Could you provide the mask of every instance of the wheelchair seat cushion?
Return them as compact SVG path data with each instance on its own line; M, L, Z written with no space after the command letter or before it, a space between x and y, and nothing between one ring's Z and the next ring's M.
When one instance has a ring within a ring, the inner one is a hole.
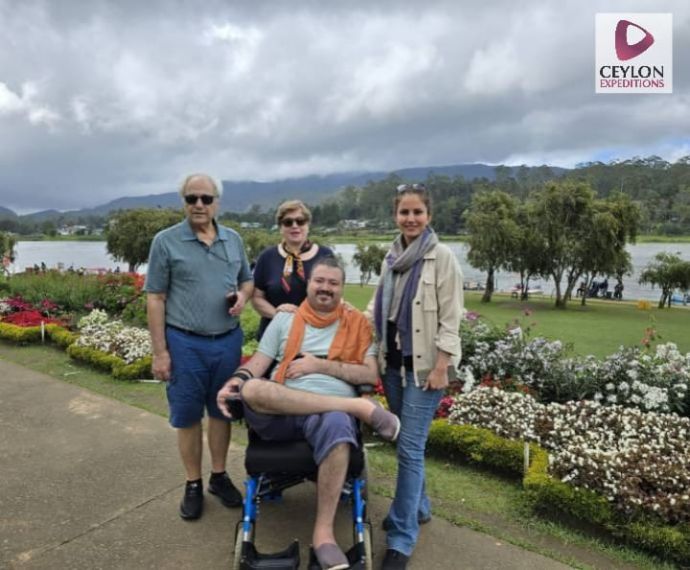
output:
M350 475L359 475L362 469L363 459L361 448L361 440L356 423L352 417L340 412L332 412L307 416L273 416L257 413L245 406L247 422L250 428L250 436L245 461L247 472L251 475L262 473L284 473L308 475L316 473L319 464L336 444L346 442L351 444Z

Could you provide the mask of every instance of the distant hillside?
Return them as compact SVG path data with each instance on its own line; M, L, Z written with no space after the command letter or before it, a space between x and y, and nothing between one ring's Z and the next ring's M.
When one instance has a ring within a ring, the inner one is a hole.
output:
M3 207L0 206L0 219L15 218L17 217L17 214L11 210L7 208Z
M255 204L267 208L272 208L282 201L289 198L299 199L312 204L318 203L348 186L361 186L370 181L379 181L394 173L406 180L414 182L424 180L432 173L449 177L462 176L468 180L483 178L495 180L495 166L481 164L421 167L401 169L393 172L367 172L335 174L323 176L312 176L279 180L267 182L243 181L231 181L223 180L223 198L221 202L222 211L244 212ZM162 194L133 197L123 197L94 208L75 211L79 215L104 215L113 210L149 207L180 207L180 199L176 191ZM560 175L565 169L550 167L554 174ZM515 175L519 167L510 167L511 175Z
M267 182L243 181L223 181L223 197L221 204L221 211L244 212L255 204L265 208L272 208L282 201L289 198L300 199L311 204L316 204L333 195L347 186L362 186L371 181L380 181L393 173L408 181L412 182L424 180L431 174L453 177L461 176L468 180L483 178L495 180L495 167L483 164L465 164L459 165L406 168L391 172L357 172L286 179ZM47 210L20 217L35 222L58 219L69 220L91 215L104 216L113 211L121 209L148 208L178 208L181 204L177 191L143 196L123 197L93 208L61 212L54 210ZM15 214L11 210L0 208L0 218L5 211L9 217ZM564 169L550 167L554 174L559 175L563 173ZM509 167L513 177L520 167Z

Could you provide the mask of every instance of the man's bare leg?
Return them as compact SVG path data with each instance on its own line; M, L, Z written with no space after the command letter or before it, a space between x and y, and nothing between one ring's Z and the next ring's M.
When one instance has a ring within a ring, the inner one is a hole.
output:
M202 448L202 435L201 422L186 428L177 428L178 449L185 469L188 481L194 481L201 478Z
M347 413L373 427L386 439L395 440L398 434L400 425L397 417L393 414L384 410L377 404L367 398L352 398L323 395L289 388L277 383L258 379L251 379L244 383L241 393L243 401L249 405L255 412L276 415L304 415L317 414L333 411L339 411Z
M231 423L217 418L208 417L208 431L207 436L212 465L212 472L217 473L222 473L226 468L226 463L231 434Z
M317 489L317 508L316 519L313 534L313 544L315 548L325 543L336 543L334 532L334 521L339 500L345 479L349 462L350 450L350 443L340 443L334 447L321 463L318 470Z

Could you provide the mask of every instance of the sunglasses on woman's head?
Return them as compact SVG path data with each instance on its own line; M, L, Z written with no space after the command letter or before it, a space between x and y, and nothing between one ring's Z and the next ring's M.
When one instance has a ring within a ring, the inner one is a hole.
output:
M308 221L304 218L285 218L281 220L281 225L285 227L291 227L296 224L296 225L301 227L305 225Z
M210 195L203 195L189 194L184 196L184 201L189 205L195 205L199 199L202 201L203 205L207 205L207 206L212 204L216 196Z
M419 183L417 184L402 184L398 185L396 189L398 193L408 191L426 191L426 185Z

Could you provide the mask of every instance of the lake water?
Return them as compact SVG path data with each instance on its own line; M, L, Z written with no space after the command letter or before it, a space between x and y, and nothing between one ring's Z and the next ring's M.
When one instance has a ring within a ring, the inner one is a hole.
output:
M127 264L114 262L107 252L105 242L93 242L41 241L34 242L20 241L16 247L16 261L10 268L10 272L18 272L43 262L50 268L56 268L60 264L65 270L71 266L75 268L95 268L127 270ZM684 260L690 260L690 243L648 243L628 246L633 265L633 274L624 278L624 298L658 300L660 291L649 286L641 286L637 283L639 275L646 265L660 252L678 253ZM486 274L470 266L467 261L465 244L461 242L445 242L455 254L462 268L465 281L485 282ZM359 283L359 270L351 263L356 248L355 244L339 244L333 247L337 253L341 255L346 265L346 277L348 283ZM498 273L496 277L497 290L508 290L520 280L518 274ZM545 280L533 280L531 285L540 284L545 295L552 295L554 291L553 283ZM612 291L616 280L609 279L609 287ZM141 266L138 271L145 273L147 266ZM376 275L371 283L376 284Z

